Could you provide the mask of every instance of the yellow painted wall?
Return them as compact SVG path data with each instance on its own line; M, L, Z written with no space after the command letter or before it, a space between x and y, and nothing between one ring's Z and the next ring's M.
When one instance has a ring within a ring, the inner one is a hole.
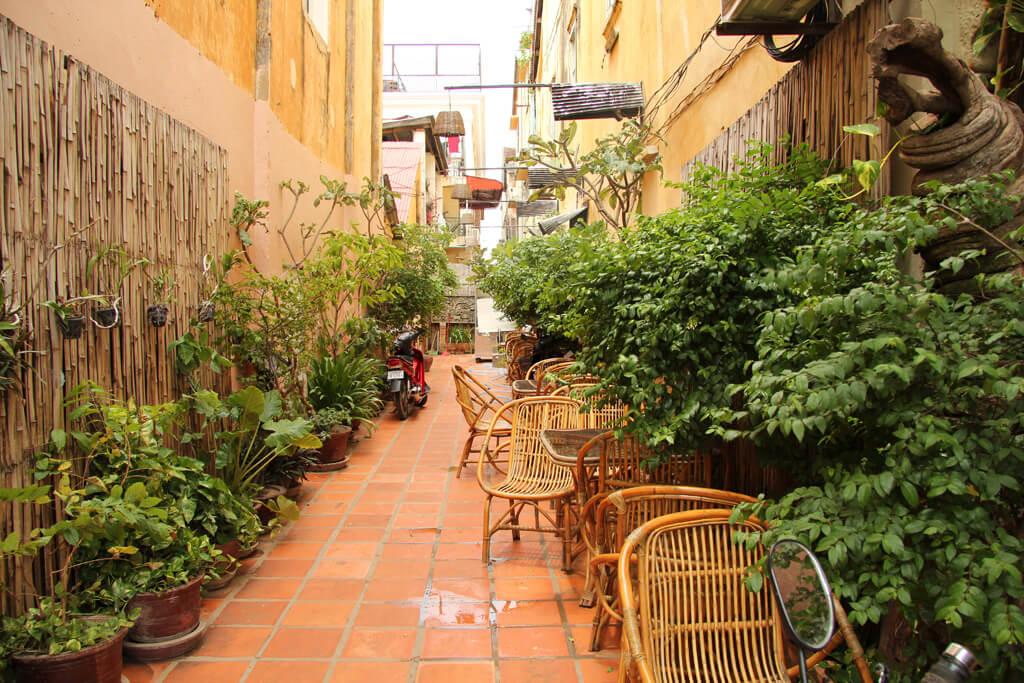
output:
M606 10L604 2L579 2L578 82L642 82L645 98L650 98L699 46L703 35L720 15L720 3L703 0L684 0L678 3L665 0L622 0L620 14L611 27L620 34L610 53L605 51ZM666 121L674 108L687 96L705 88L700 84L720 67L735 49L741 56L724 77L682 111L676 120L663 131L664 142L661 146L665 180L678 181L680 168L760 99L793 65L773 61L759 45L742 51L749 38L711 36L692 60L674 93L652 120L658 127ZM643 211L650 214L662 212L678 203L678 190L665 189L655 173L645 180ZM618 124L612 119L580 122L580 139L589 142L616 129Z
M374 34L374 0L330 0L328 36L322 37L303 11L303 0L272 0L270 32L271 46L269 106L288 132L321 160L357 177L370 176L374 157L380 153L373 136L374 48L381 36ZM257 13L258 0L144 0L157 18L166 23L229 76L234 83L253 97L255 92ZM346 83L346 58L353 55L352 83ZM354 22L349 26L348 3L352 4ZM346 141L350 148L346 159Z
M230 77L233 82L247 92L252 95L255 69L254 44L257 4L255 0L146 0L145 4L150 7L157 18L167 24L196 47L202 55L213 62Z

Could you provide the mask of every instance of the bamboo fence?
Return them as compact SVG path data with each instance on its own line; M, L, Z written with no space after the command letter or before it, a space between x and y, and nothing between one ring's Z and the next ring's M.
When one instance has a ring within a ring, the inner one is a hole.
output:
M228 152L177 120L0 16L0 265L8 267L12 300L24 306L23 316L31 330L29 369L21 375L21 385L0 394L0 488L28 483L35 454L47 441L51 430L66 426L65 395L80 382L92 380L118 397L149 405L177 398L185 387L167 352L168 343L186 332L210 284L204 274L204 255L216 258L227 248L229 229ZM132 271L120 290L122 323L109 330L89 324L80 340L64 340L53 313L40 305L43 301L103 292L113 278L101 268L86 277L88 260L107 244L121 248L133 259L147 259L151 265ZM0 611L11 614L29 603L28 581L45 589L55 559L50 554L24 572L11 560L0 565L0 578L15 595L0 598ZM0 539L15 530L21 534L52 521L52 508L0 505ZM144 314L153 297L153 275L167 271L174 277L167 327L152 328ZM224 392L230 379L206 373L198 379L205 386Z
M887 153L891 132L888 123L877 115L877 93L866 45L879 29L890 23L887 0L867 0L853 11L815 47L807 58L797 65L750 109L682 168L681 179L687 181L698 163L729 172L736 171L750 140L774 144L787 136L793 144L805 143L821 157L833 160L832 167L837 171L852 164L854 159L880 159ZM720 444L717 474L724 488L754 495L763 492L776 498L790 488L790 478L776 467L761 465L757 447L742 439ZM892 190L891 165L885 164L869 195L875 198L889 195ZM875 138L844 133L843 126L867 122L875 123L881 131ZM777 163L785 161L786 146L775 144L771 159Z
M887 0L868 0L854 10L813 49L808 57L796 66L751 108L682 168L681 177L684 181L690 178L695 164L699 163L729 172L735 170L745 151L748 141L755 140L773 144L788 136L793 143L806 143L823 158L834 160L833 167L838 170L851 165L854 159L881 159L888 150L886 144L890 137L889 123L877 115L877 93L866 45L876 32L889 23ZM874 138L844 133L843 126L867 122L878 124L881 133ZM876 197L888 195L891 191L891 167L885 164L871 194ZM778 144L773 152L775 162L784 161L786 152L784 146Z

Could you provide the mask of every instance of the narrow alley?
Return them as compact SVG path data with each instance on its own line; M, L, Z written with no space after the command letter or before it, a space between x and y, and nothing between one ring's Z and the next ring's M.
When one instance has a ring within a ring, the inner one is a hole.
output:
M427 406L400 422L387 406L375 433L354 446L348 468L334 473L310 474L300 499L302 518L260 545L260 553L245 561L242 573L222 594L212 594L203 601L204 618L211 624L203 644L186 658L151 664L126 664L125 673L131 683L193 681L373 681L377 683L572 681L591 683L617 680L618 647L591 653L587 648L594 611L577 606L583 571L566 576L560 569L559 545L532 533L513 543L510 533L496 534L490 567L481 563L482 494L471 467L457 480L454 470L467 429L455 399L451 368L456 363L467 366L496 392L510 393L502 371L474 364L471 356L439 356L428 376L433 392Z

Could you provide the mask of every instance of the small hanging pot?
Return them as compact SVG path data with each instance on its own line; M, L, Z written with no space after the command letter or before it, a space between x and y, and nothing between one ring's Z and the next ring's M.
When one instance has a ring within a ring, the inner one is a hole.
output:
M58 318L58 325L65 339L77 339L81 337L85 326L85 317L80 315L69 315L62 318Z
M96 317L96 321L101 328L108 329L117 326L120 322L119 312L117 306L109 306L111 307L97 308L95 312Z
M151 325L154 327L161 327L166 326L168 314L168 305L161 303L151 305L147 309L147 316Z
M207 300L200 303L198 309L197 317L200 322L210 322L214 320L215 316L215 305L211 300Z

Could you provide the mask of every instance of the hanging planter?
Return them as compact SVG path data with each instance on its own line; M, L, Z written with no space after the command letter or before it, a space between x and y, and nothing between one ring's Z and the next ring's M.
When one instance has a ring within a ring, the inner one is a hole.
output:
M95 311L95 321L100 328L109 329L116 326L120 323L120 317L118 307L115 305L109 307L97 308Z
M216 310L215 305L211 300L207 300L200 303L198 307L197 318L200 322L210 322L214 320Z
M166 325L168 316L168 305L161 303L151 305L147 309L147 317L150 323L154 327L162 327Z
M58 325L65 339L77 339L81 337L85 326L85 317L80 315L70 315L62 318L58 318Z

